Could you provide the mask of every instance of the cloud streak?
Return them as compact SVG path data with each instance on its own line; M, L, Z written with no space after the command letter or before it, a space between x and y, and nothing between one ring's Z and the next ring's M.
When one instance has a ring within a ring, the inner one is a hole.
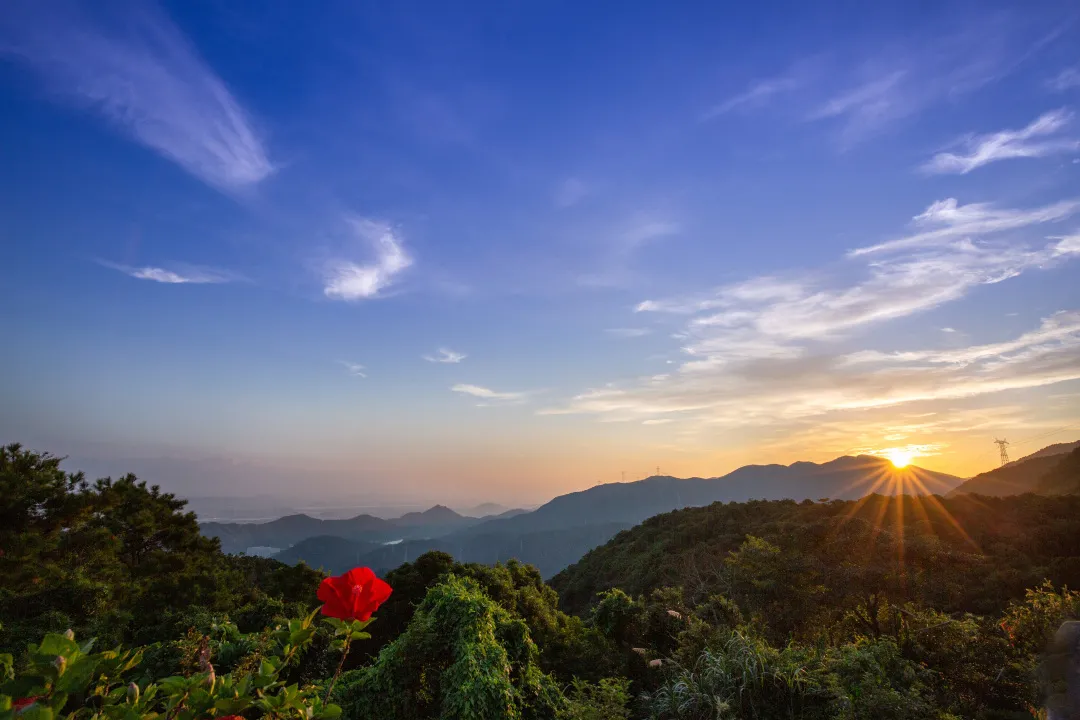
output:
M136 279L147 280L167 284L219 284L232 282L242 279L237 275L225 270L196 266L176 266L171 269L153 266L132 266L104 261L98 261L103 266L116 270Z
M341 360L339 362L346 370L349 375L362 378L367 378L366 369L364 365L358 364L353 362Z
M637 338L649 335L653 331L649 328L645 328L637 327L635 328L613 328L605 330L606 333L614 337L623 338Z
M1018 158L1037 158L1066 153L1080 149L1080 141L1065 138L1043 139L1050 135L1054 135L1067 126L1072 115L1064 110L1056 110L1044 114L1020 130L1005 130L994 133L973 136L962 141L966 151L961 154L950 152L938 153L920 169L929 174L965 174L985 165L1002 160Z
M1080 88L1080 66L1063 69L1061 72L1046 82L1047 87L1054 92L1064 92L1071 89Z
M766 103L775 97L793 90L799 87L800 83L793 74L781 76L754 81L745 91L731 97L708 110L702 117L702 122L716 119L738 109L758 107Z
M482 400L477 406L521 404L527 402L536 391L498 391L482 386L471 384L459 383L450 387L451 391Z
M336 258L329 261L323 266L324 294L330 298L349 301L377 298L393 283L398 275L413 264L413 260L404 248L403 242L394 229L387 223L365 218L349 218L349 224L356 237L374 250L375 260L365 263L360 263L350 259Z
M456 364L461 362L468 357L466 354L460 353L447 348L439 348L434 355L424 355L423 359L429 362L435 363L452 364Z
M989 203L974 203L961 206L955 198L948 198L932 204L924 211L913 218L913 224L920 231L884 242L855 249L848 254L852 257L889 252L926 246L935 246L951 240L991 234L1020 229L1030 226L1060 221L1080 211L1080 198L1069 199L1036 208L1024 209L1000 209Z
M228 192L259 183L275 170L249 117L221 79L206 65L175 25L150 3L101 2L78 7L73 3L51 3L47 6L26 0L12 0L0 17L0 53L15 57L35 70L51 92L60 98L101 115L128 136L170 160L209 185Z

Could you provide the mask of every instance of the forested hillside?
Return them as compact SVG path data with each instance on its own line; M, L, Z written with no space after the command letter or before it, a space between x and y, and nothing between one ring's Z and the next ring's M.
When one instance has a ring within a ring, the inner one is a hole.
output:
M780 638L800 627L780 620L797 612L807 619L817 619L822 611L838 617L867 596L888 588L893 601L931 600L934 606L945 611L991 612L1044 580L1080 588L1080 495L1055 498L1030 495L1010 498L986 498L966 495L955 498L934 498L869 496L859 501L719 503L660 515L618 535L551 580L568 611L583 612L595 603L599 593L617 587L637 596L664 587L681 587L689 601L696 602L718 592L731 594L731 558L744 556L776 574L770 581L782 594L784 607L763 615L763 622L780 626Z
M1063 443L1050 446L1028 456L975 476L958 486L949 493L950 496L966 493L975 493L983 495L1000 496L1018 495L1030 492L1048 492L1048 487L1042 483L1042 478L1050 473L1070 454L1080 450L1080 443ZM1080 477L1075 484L1067 484L1060 490L1051 490L1055 494L1080 491Z
M367 568L328 578L304 566L223 554L215 541L199 536L195 516L183 512L183 502L131 477L93 482L62 472L58 460L10 446L0 449L0 641L0 658L0 719L50 720L55 717L196 720L202 718L406 719L711 720L1027 720L1064 703L1060 658L1063 621L1080 617L1080 594L1063 586L1080 584L1080 496L992 498L966 495L957 498L870 496L857 501L721 503L663 514L618 535L546 584L536 568L514 561L493 566L459 562L447 553L429 552L376 578Z

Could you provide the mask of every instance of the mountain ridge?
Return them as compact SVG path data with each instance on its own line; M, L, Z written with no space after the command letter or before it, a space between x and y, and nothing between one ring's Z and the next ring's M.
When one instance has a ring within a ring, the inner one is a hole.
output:
M971 493L990 496L1006 496L1023 494L1029 492L1039 492L1041 478L1054 470L1063 457L1080 448L1080 441L1069 443L1059 443L1048 446L1034 453L972 477L949 492L948 496L952 497L966 493Z

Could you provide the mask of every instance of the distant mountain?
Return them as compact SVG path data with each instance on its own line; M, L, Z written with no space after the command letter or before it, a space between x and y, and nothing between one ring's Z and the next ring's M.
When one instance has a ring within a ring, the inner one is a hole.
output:
M566 530L529 533L503 533L457 534L439 538L406 540L391 544L381 544L330 537L311 538L277 554L273 558L292 564L302 559L310 565L337 574L357 566L367 566L382 574L429 551L436 550L450 554L459 561L492 564L515 558L536 566L544 577L549 577L580 558L584 547L591 548L601 544L630 526L626 524L600 524Z
M1040 481L1045 475L1056 467L1064 456L1080 447L1080 441L1072 443L1061 443L1049 446L1029 455L987 472L974 476L951 491L948 495L953 496L965 493L973 493L990 496L1004 496L1017 495L1029 492L1040 492Z
M383 519L368 515L339 520L322 520L302 514L292 515L263 523L204 523L199 526L204 536L220 538L223 551L230 553L246 552L249 547L262 546L288 548L308 538L327 536L359 541L382 542L402 539L436 537L482 522L482 519L465 517L444 506L436 506L423 512L413 512L396 519Z
M460 513L465 516L479 518L499 515L511 509L497 503L488 502L469 508L461 510Z
M554 530L601 523L636 524L654 515L681 508L707 505L719 501L744 501L752 499L856 499L872 492L883 494L943 494L962 482L961 478L912 466L897 469L888 460L871 456L845 456L826 463L797 462L791 465L746 465L722 477L681 479L668 476L654 476L640 481L600 485L581 491L560 496L537 509L509 520L493 519L470 528L465 533Z
M407 527L440 525L460 523L467 519L444 505L436 505L422 512L410 512L392 521L396 526Z
M379 543L367 541L356 541L334 536L318 536L305 539L273 556L276 559L291 565L303 561L315 568L336 569L341 568L348 569L359 565L359 557L380 547Z
M336 572L360 563L376 569L390 569L429 550L442 550L463 561L494 562L514 557L537 566L546 577L559 571L619 532L655 515L682 508L753 499L856 499L872 492L883 494L943 494L963 482L960 478L915 467L896 468L887 460L871 456L845 457L821 464L800 461L791 465L748 465L721 477L681 479L662 475L635 482L603 485L557 497L532 512L510 511L493 518L467 518L441 505L391 521L364 516L344 521L319 521L307 517L308 537L332 535L347 541L383 542L401 539L400 544L355 548L321 539L318 544L301 546L297 553L276 555L282 560L300 555L310 564ZM230 538L225 550L233 552L257 545L287 548L305 538L262 531L273 523L260 525L203 527L205 535L217 532Z

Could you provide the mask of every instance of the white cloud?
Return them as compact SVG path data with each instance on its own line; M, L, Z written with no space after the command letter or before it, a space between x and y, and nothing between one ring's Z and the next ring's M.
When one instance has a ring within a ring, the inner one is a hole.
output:
M1047 81L1046 85L1051 91L1062 92L1075 88L1080 88L1080 67L1072 67L1064 69L1057 75Z
M956 173L965 174L977 168L996 161L1015 158L1035 158L1070 152L1080 148L1080 141L1069 139L1038 140L1047 136L1056 134L1069 123L1072 115L1062 109L1043 114L1021 130L1005 130L994 133L969 137L963 143L966 151L962 154L947 152L939 153L922 166L923 171L934 174Z
M615 337L624 338L636 338L648 335L652 332L650 328L639 328L614 328L605 330L606 333Z
M591 190L583 181L577 178L572 177L565 180L559 184L554 193L554 201L557 208L568 208L577 204L590 194Z
M134 278L153 281L168 284L216 284L232 282L242 279L241 277L228 271L212 268L182 265L169 269L151 266L132 266L104 261L98 261L101 265L117 270Z
M54 94L99 113L138 142L158 152L208 184L227 191L258 183L275 170L248 116L221 79L202 60L174 24L150 3L95 3L81 6L68 2L43 4L26 0L10 0L0 16L0 53L19 58L39 73Z
M631 268L634 254L649 243L663 238L679 234L682 228L680 224L664 216L642 213L631 218L618 230L604 240L607 247L606 255L603 259L604 267L597 272L580 275L576 282L583 287L600 288L627 287L635 281L636 275Z
M853 354L844 349L848 340L874 327L962 298L974 288L1080 258L1080 236L1021 241L1011 235L1007 243L998 235L1067 215L1066 205L1029 211L997 210L988 205L963 206L945 200L920 215L921 221L948 225L951 230L934 238L896 244L872 254L855 254L826 271L797 273L797 281L769 275L722 286L708 293L641 302L636 312L665 312L686 317L676 337L686 358L674 373L639 378L587 390L558 405L540 410L542 414L583 413L609 420L687 419L686 427L739 427L819 422L822 417L918 402L932 403L1080 379L1080 313L1061 313L1047 318L1039 328L1006 342L951 349L885 353L870 350Z
M352 218L349 222L356 235L370 245L375 251L375 260L364 265L347 259L335 259L326 263L323 269L324 281L324 294L328 297L350 301L374 298L391 285L397 275L412 265L414 261L405 250L401 240L391 226L384 222L363 218Z
M702 117L703 121L715 119L737 109L756 107L765 103L776 96L798 88L800 84L794 73L782 76L754 81L745 91L729 98L710 109Z
M928 229L881 243L852 250L848 255L853 256L896 251L918 247L939 245L943 242L959 238L967 238L1023 228L1028 226L1059 221L1080 211L1080 198L1067 200L1036 208L1018 210L997 208L988 203L974 203L960 206L955 198L948 198L932 204L923 212L913 219L914 226Z
M424 355L423 359L429 362L436 363L457 364L467 358L466 354L460 353L447 348L439 348L434 355Z
M1013 358L1018 354L1055 347L1080 347L1080 311L1062 311L1043 319L1039 328L1021 335L1013 340L958 349L915 351L888 353L865 351L854 353L843 358L842 363L846 365L869 363L914 363L967 365L993 358Z
M450 388L451 391L467 395L487 402L485 403L513 404L525 402L532 393L527 391L507 392L496 391L485 387L476 385L459 383Z
M345 367L348 374L356 377L367 378L366 369L364 365L342 360L338 363Z
M1059 32L1046 33L1047 24L1025 22L1025 18L1009 12L971 16L956 32L922 33L909 38L878 44L872 53L854 57L835 53L830 72L822 73L821 85L830 89L806 116L807 120L834 124L838 127L837 140L841 148L847 148L937 105L951 103L1011 74Z

